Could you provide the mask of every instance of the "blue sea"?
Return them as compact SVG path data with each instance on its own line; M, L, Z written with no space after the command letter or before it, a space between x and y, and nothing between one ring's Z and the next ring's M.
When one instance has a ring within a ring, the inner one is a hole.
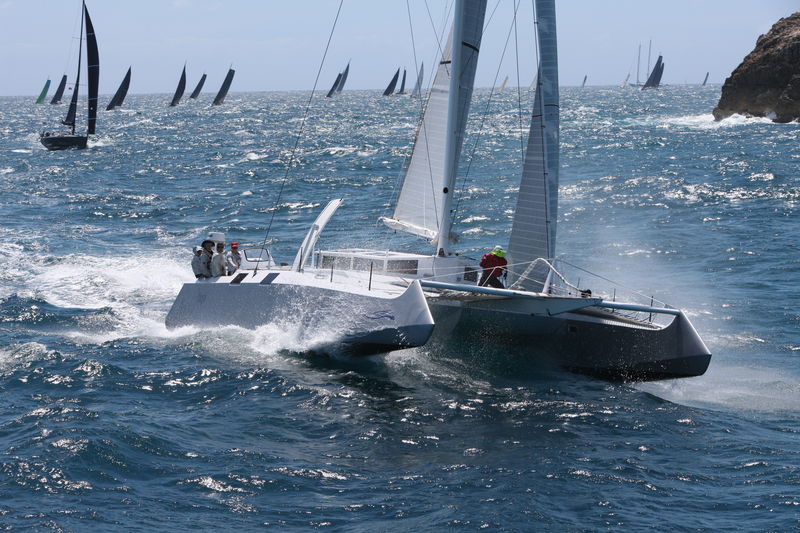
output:
M267 233L275 258L290 261L311 222L330 198L346 200L319 241L321 247L429 248L376 223L379 216L389 214L420 113L420 100L358 90L312 101L292 168L287 171L309 92L231 94L222 106L210 107L210 94L170 109L168 95L130 95L122 109L100 113L98 132L85 151L47 152L37 138L64 116L65 106L33 105L33 98L0 98L0 337L0 529L47 531L428 531L797 531L800 524L800 125L737 117L714 123L711 114L721 87L667 86L655 91L595 87L562 89L560 208L557 251L570 262L686 310L714 355L704 377L626 385L541 369L523 357L487 347L477 354L412 349L360 360L315 353L329 332L274 327L166 330L163 320L182 283L191 280L191 249L212 229L242 243L261 243ZM474 103L460 176L456 230L464 255L477 256L508 238L530 105L529 93L507 90L500 96L479 89Z

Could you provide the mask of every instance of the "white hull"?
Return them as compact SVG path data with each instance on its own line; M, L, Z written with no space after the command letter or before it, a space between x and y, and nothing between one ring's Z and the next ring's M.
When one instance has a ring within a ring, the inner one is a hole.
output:
M429 296L429 304L437 326L431 345L461 343L464 349L502 348L517 361L555 366L569 371L614 381L641 381L687 377L702 375L709 365L711 354L685 315L677 310L666 327L646 321L635 321L593 303L599 299L588 299L585 306L579 306L581 298L563 298L543 296L539 299L472 295L468 298L440 295ZM562 300L572 300L577 308L563 312L557 311L570 305Z
M386 276L370 276L368 272L337 272L314 270L298 272L286 270L267 269L256 272L247 270L236 275L208 279L184 284L166 318L167 328L191 326L208 328L231 325L252 329L267 324L284 324L311 332L324 331L329 342L322 348L364 355L423 345L427 342L433 330L434 323L418 281L408 284Z

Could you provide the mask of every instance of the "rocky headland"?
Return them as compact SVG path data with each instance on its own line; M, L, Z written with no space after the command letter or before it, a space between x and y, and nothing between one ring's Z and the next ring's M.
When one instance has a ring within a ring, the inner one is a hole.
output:
M721 120L735 114L770 118L775 122L785 123L800 119L800 11L777 21L768 33L759 37L754 50L744 58L742 62L724 82L719 103L712 112L716 120Z

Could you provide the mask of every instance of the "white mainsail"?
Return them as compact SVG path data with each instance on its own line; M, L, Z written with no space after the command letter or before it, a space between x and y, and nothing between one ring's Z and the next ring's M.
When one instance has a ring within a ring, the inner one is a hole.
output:
M540 56L536 91L529 136L518 197L509 244L510 282L521 288L532 291L541 291L544 280L536 272L527 274L526 279L518 279L530 262L538 258L553 258L555 254L558 194L559 144L559 103L556 25L554 0L536 0L537 32Z
M423 237L432 242L439 241L438 248L449 235L450 218L448 211L466 123L471 99L486 6L486 0L457 2L456 16L453 28L436 73L427 104L417 134L412 152L392 217L381 219L387 226ZM453 32L461 34L459 50L452 55ZM451 60L453 55L461 60L452 69L456 74L455 83L451 83ZM440 230L444 231L445 239L440 239ZM451 114L451 104L455 112Z

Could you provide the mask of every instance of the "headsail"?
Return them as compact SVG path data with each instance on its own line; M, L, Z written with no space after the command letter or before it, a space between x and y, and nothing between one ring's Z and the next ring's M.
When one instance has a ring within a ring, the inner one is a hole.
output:
M122 105L127 94L129 88L131 76L131 68L130 66L118 89L107 106L106 110L111 110Z
M66 73L62 78L53 97L50 102L52 104L60 104L66 86L67 78Z
M417 98L421 97L421 92L423 80L424 72L424 63L421 63L417 79L413 90L410 96Z
M87 105L88 109L87 134L94 134L96 130L96 124L99 81L99 56L96 36L88 10L84 4L84 11L86 27L87 67L88 79L88 98Z
M641 89L651 88L655 88L659 87L661 79L664 69L663 57L659 55L654 67L644 85Z
M186 69L185 65L184 65L180 79L172 100L169 106L177 106L184 93L186 84Z
M559 150L559 106L556 13L554 0L535 0L540 59L533 110L521 181L509 244L510 281L527 290L541 290L543 281L537 272L531 273L523 280L518 279L529 264L537 258L553 258L555 254L558 198Z
M454 27L442 55L418 131L392 217L380 219L390 227L421 236L432 242L439 240L440 226L443 219L446 225L444 229L445 241L449 237L450 215L448 206L452 195L453 183L462 145L471 98L487 0L466 2L457 2L456 21L461 21L459 32L461 36L458 53L451 55ZM451 84L451 69L460 74ZM454 56L460 59L457 65L450 65ZM454 110L450 116L451 97Z
M201 91L206 80L207 75L204 73L201 77L198 83L192 92L189 98L192 99L197 99Z
M219 105L223 103L226 96L229 90L235 73L234 69L230 68L218 93L214 99L212 105Z
M389 84L383 93L383 96L389 96L393 94L399 78L400 69L398 69L392 78Z
M44 101L46 97L52 80L48 79L43 87L43 88L35 103L40 104L44 103Z

